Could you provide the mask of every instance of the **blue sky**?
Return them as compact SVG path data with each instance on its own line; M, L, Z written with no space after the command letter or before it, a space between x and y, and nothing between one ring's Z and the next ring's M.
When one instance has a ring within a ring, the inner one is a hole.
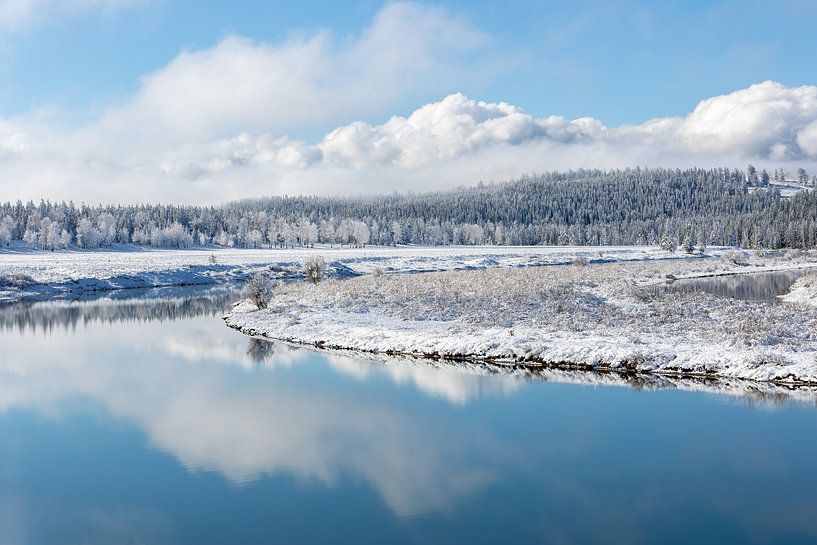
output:
M609 1L423 2L401 1L296 2L185 0L0 0L0 180L7 199L41 197L110 200L193 200L205 202L275 193L362 193L376 191L435 189L508 178L536 171L581 167L762 165L817 168L817 40L812 26L817 19L817 1Z
M817 3L809 1L750 1L704 1L588 1L444 2L445 6L489 35L494 56L508 59L506 71L485 81L471 82L456 90L478 99L515 103L537 116L556 114L568 117L591 116L611 125L640 122L652 117L687 113L701 98L732 91L769 78L791 86L813 83L817 44L814 27L817 16ZM137 88L140 76L167 64L183 49L208 48L231 33L272 43L284 41L293 33L327 29L342 37L358 34L365 28L384 3L375 1L229 2L209 0L157 0L128 8L79 10L51 18L45 13L6 38L5 57L2 67L1 115L13 115L43 106L57 106L79 115L102 107ZM403 104L404 114L418 105Z

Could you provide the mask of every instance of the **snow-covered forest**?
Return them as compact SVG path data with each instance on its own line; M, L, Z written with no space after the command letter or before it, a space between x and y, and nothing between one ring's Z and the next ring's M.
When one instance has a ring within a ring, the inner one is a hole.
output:
M817 192L805 189L791 196L781 195L780 186L787 180L786 173L758 171L752 165L746 171L725 169L670 169L582 170L523 177L506 183L486 184L444 192L362 197L283 196L240 201L218 206L140 205L91 205L49 201L0 204L0 247L19 239L38 249L84 248L89 249L124 243L156 247L182 248L197 245L258 248L310 246L316 243L353 246L407 244L438 245L608 245L661 244L669 247L719 245L808 248L817 247ZM802 187L813 187L816 182L801 169L796 175Z

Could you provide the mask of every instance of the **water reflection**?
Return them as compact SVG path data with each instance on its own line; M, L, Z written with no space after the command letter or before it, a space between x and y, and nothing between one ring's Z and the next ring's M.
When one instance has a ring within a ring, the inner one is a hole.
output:
M41 331L48 332L56 328L75 329L80 325L86 326L94 322L115 323L134 321L174 321L186 318L221 315L231 304L240 297L241 289L235 286L226 285L216 287L206 286L172 287L147 289L108 291L73 299L17 303L0 306L0 329Z
M671 284L667 289L678 292L689 293L701 292L734 299L749 301L755 301L776 302L778 296L788 293L789 289L796 279L803 275L804 271L780 271L776 272L743 274L679 280Z
M637 542L706 541L706 536L736 536L744 541L774 541L797 527L796 537L817 538L813 493L814 414L789 401L815 402L814 389L792 389L733 381L707 381L368 357L300 349L244 336L225 327L213 309L167 324L166 311L143 311L142 304L188 308L172 299L164 301L96 302L134 311L138 318L108 318L114 311L93 310L80 303L88 328L63 327L54 306L28 313L36 324L0 330L0 516L4 537L19 543L206 542L265 543L274 534L283 541L458 542ZM704 396L672 396L677 389L726 394L776 409L757 411ZM158 469L153 460L159 453L174 462ZM52 327L47 337L40 336L43 313ZM709 524L723 533L694 533ZM67 316L76 315L76 305L67 306ZM346 539L332 534L343 526Z
M81 335L55 329L46 342L30 343L30 329L5 340L0 360L0 410L32 410L51 415L66 414L77 397L96 402L112 415L136 423L157 449L171 454L191 471L215 471L235 483L253 482L269 474L290 473L331 486L349 472L372 484L395 513L404 516L447 508L455 500L491 480L491 471L464 453L479 446L473 437L447 437L438 426L418 421L415 415L381 399L366 399L342 384L303 382L300 376L275 372L309 364L337 370L357 382L369 372L349 357L333 356L327 366L313 353L249 339L226 328L219 320L184 320L167 329L160 320L141 324L138 336L124 323L100 330L91 327ZM450 375L446 381L454 399L459 402L470 392L485 392L487 387L475 385L487 377ZM397 381L407 380L405 373L396 373Z

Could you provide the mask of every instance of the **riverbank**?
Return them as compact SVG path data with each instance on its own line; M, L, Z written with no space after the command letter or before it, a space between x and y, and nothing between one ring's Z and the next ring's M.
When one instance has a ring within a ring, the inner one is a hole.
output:
M133 246L122 245L105 251L34 251L23 247L0 251L0 304L29 298L46 299L70 297L102 291L241 282L253 273L262 272L278 279L302 279L302 262L317 255L324 257L329 265L328 276L342 278L382 271L387 274L480 269L495 267L517 268L564 264L580 259L590 263L626 262L630 261L701 258L696 255L666 252L654 247L543 247L473 246L421 247L413 246L356 248L319 246L314 248L284 249L228 249L207 247L183 250L154 250ZM729 252L730 248L716 247L707 250L707 256L719 256Z
M286 284L267 309L259 310L245 300L224 317L228 325L245 333L300 344L357 351L445 359L508 362L532 366L619 371L667 376L719 377L788 384L817 384L817 307L799 301L778 303L743 301L699 293L643 289L657 281L680 276L691 277L751 270L781 270L815 266L815 256L807 253L792 257L760 257L716 260L654 261L576 266L441 272L414 276L372 275L343 281L329 280L315 286L306 283Z

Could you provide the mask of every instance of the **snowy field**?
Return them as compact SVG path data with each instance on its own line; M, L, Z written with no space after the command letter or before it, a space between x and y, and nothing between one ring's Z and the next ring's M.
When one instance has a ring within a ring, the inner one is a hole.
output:
M389 273L442 271L496 267L523 267L570 263L577 255L591 262L609 262L693 257L681 252L673 253L662 251L654 247L543 247L531 246L519 247L497 246L423 247L409 246L389 247L341 248L318 247L306 249L231 249L209 248L182 250L154 250L133 246L122 246L106 251L34 251L27 249L0 250L0 302L9 302L29 297L42 299L69 296L102 290L224 283L245 280L248 274L274 266L279 278L300 278L302 262L312 256L323 256L330 265L329 276L352 276L368 273L376 269ZM707 255L718 256L730 249L717 247L707 249Z
M791 296L775 302L751 302L710 295L651 288L668 278L737 274L756 270L815 269L817 253L781 256L731 254L721 259L692 259L684 261L647 261L578 266L452 271L419 275L369 275L342 281L330 279L316 286L303 282L282 285L267 309L258 310L249 300L237 304L225 318L230 326L252 335L329 348L426 357L494 361L539 366L639 372L663 376L699 376L793 384L817 384L817 307L811 304L817 295L811 272L797 282Z

